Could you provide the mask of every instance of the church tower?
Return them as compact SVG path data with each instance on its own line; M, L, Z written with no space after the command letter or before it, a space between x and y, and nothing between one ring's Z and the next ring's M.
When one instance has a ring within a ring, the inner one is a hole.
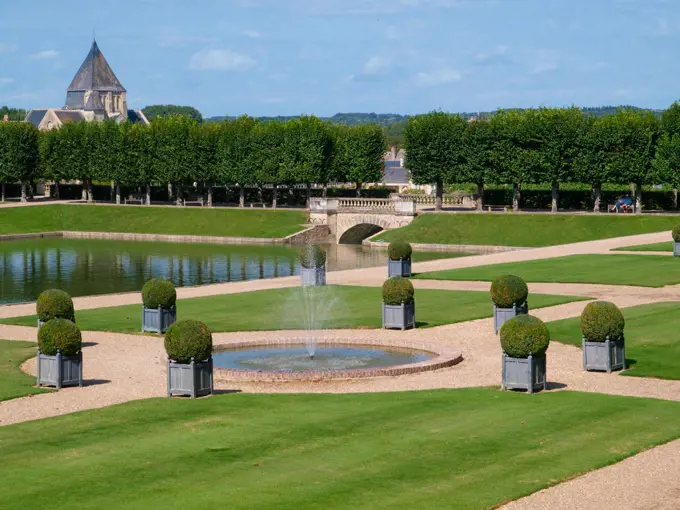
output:
M92 112L95 118L114 118L119 117L126 120L128 116L126 97L126 90L117 78L94 40L88 54L67 90L66 103L65 108L69 110L83 110Z

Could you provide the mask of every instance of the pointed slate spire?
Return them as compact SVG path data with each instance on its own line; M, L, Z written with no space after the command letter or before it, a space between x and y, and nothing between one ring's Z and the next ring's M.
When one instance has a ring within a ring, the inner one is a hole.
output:
M67 92L84 91L90 90L106 92L127 92L117 78L97 45L96 41L93 41L90 51L81 66L67 90Z

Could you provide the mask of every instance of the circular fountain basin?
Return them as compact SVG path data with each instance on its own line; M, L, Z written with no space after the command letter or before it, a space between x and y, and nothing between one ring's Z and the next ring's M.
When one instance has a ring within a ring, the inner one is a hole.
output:
M303 339L289 339L264 342L232 344L219 346L213 354L213 363L217 380L260 381L301 381L357 378L407 374L438 369L455 365L463 359L460 353L446 350L439 352L408 346L382 345L364 341L351 343L346 339L319 339L312 358Z

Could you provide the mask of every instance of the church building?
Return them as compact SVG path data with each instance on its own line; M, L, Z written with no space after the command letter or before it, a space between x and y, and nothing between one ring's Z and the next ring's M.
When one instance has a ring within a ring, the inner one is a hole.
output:
M150 124L141 110L127 109L126 91L114 73L95 41L93 41L90 51L76 74L67 90L65 107L61 108L33 109L28 112L25 121L30 122L41 130L49 130L70 122L83 121L101 121L107 119L113 119L118 122L129 121L137 123Z

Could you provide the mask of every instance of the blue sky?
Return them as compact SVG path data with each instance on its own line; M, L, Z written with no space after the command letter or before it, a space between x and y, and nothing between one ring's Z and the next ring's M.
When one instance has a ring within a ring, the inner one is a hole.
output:
M680 97L680 0L171 0L25 1L0 0L0 103L23 108L64 106L65 91L89 49L94 28L99 46L127 91L130 107L170 103L195 106L205 115L291 115L303 113L322 115L351 111L412 114L437 109L457 112L487 110L504 107L623 104L663 108Z

